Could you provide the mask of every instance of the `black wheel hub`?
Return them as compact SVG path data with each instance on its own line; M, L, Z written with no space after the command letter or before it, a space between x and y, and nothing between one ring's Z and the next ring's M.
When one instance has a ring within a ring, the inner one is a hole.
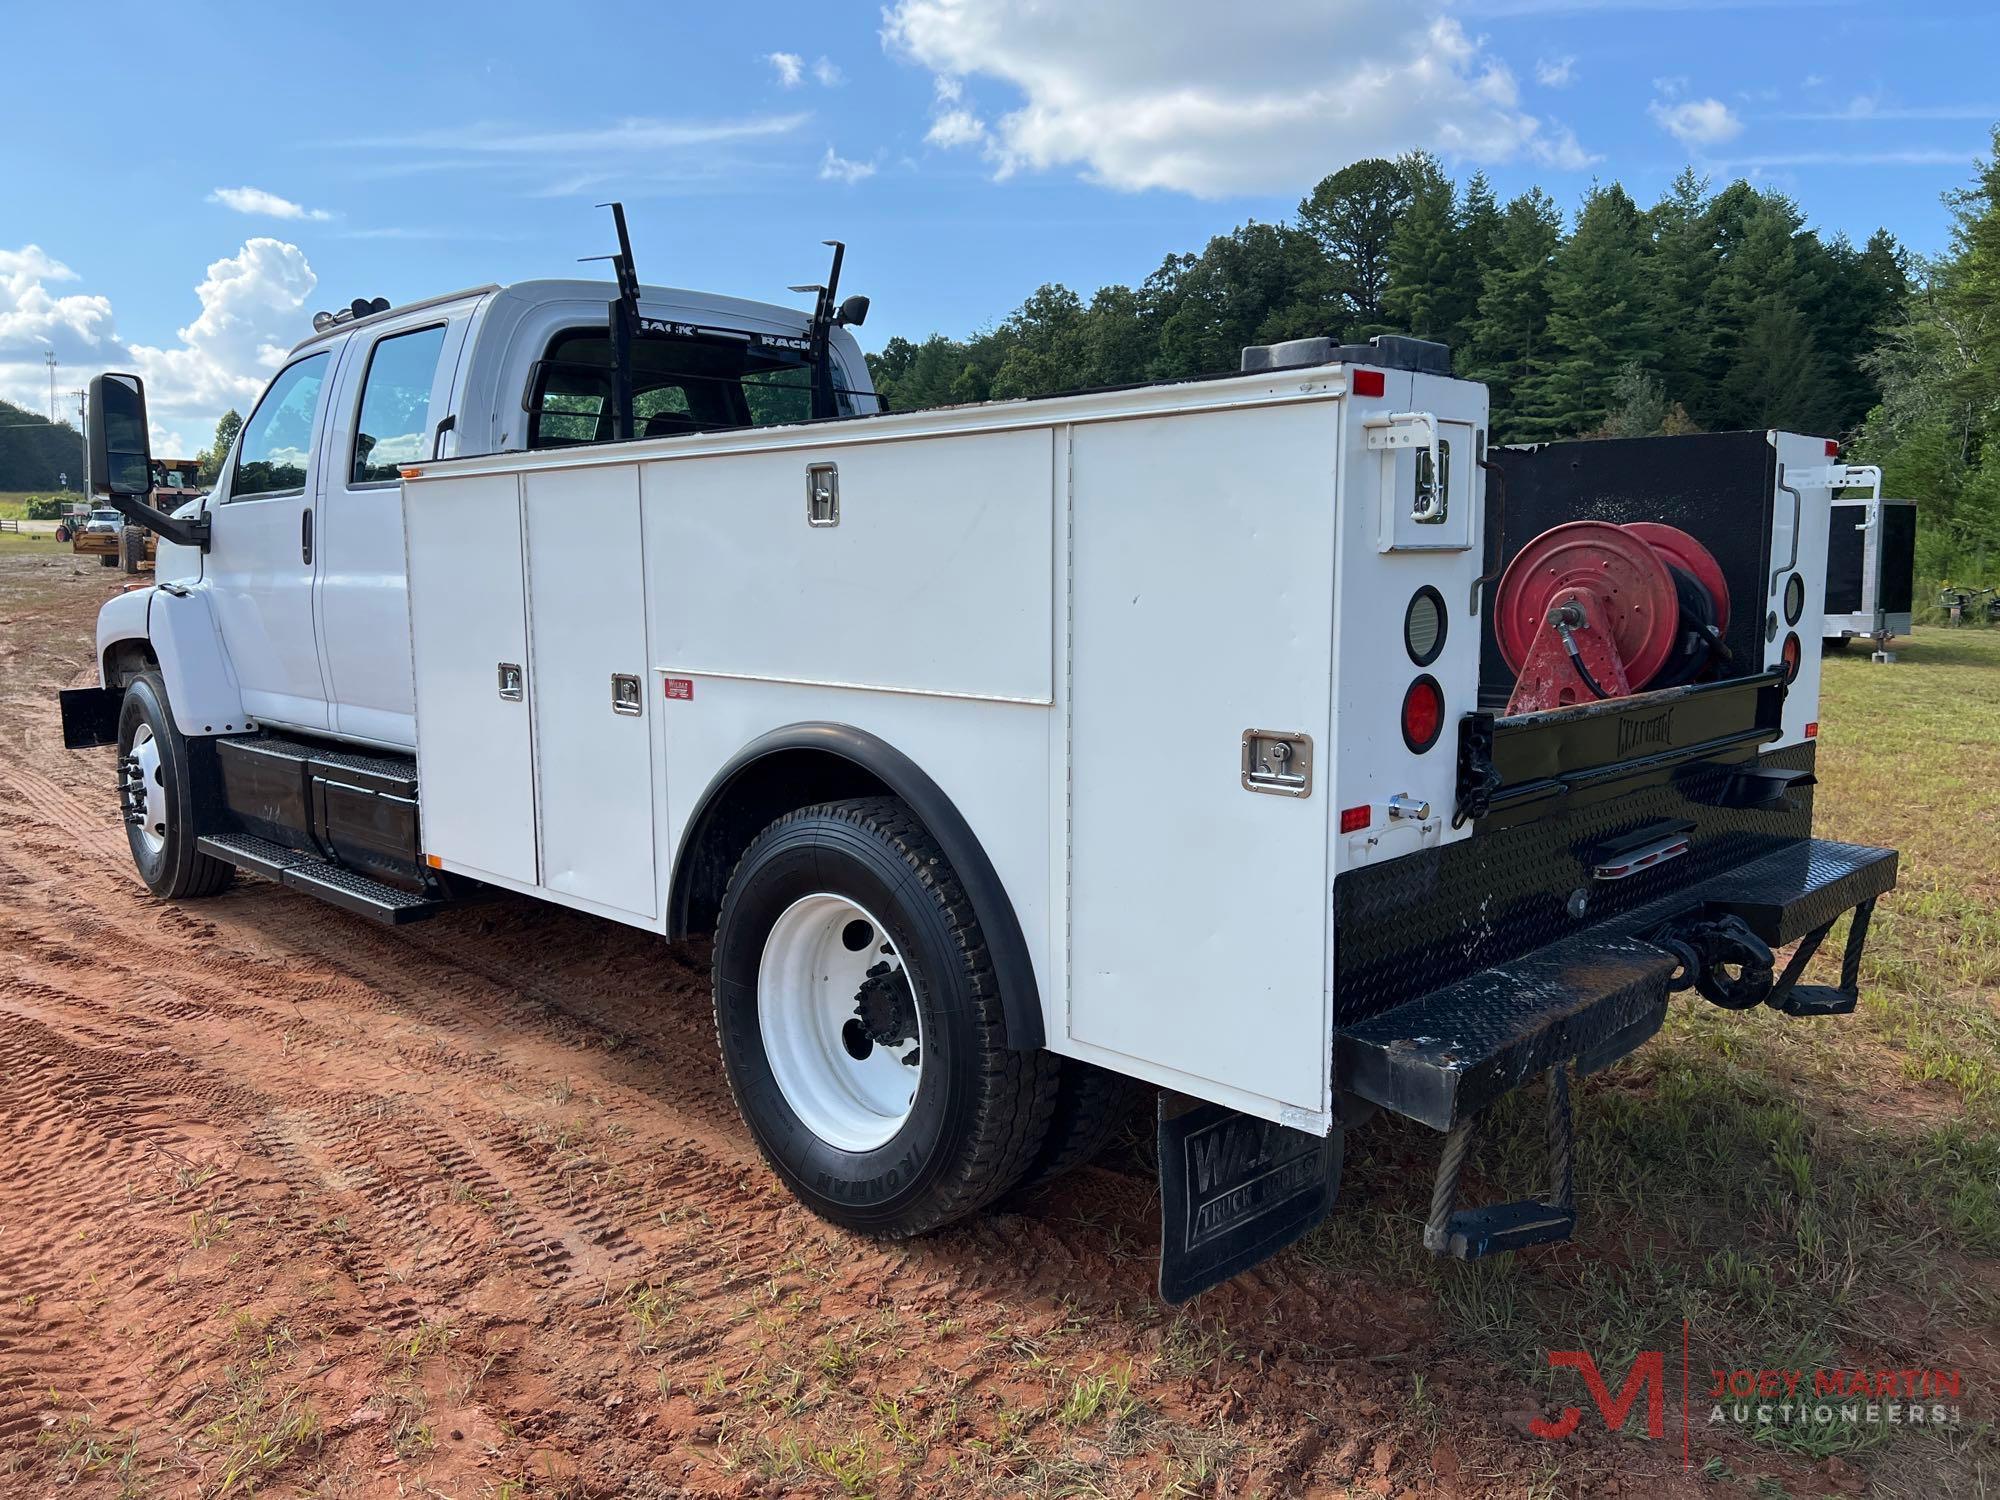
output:
M856 996L855 1017L862 1035L875 1045L896 1047L914 1039L917 1034L914 999L907 976L885 960L870 966Z

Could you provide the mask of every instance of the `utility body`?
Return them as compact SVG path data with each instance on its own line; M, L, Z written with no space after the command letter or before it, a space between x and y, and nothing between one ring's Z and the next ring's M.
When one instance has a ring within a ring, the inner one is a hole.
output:
M1446 1133L1428 1244L1464 1256L1564 1236L1574 1221L1566 1164L1534 1198L1461 1211L1456 1167L1485 1108L1539 1073L1567 1142L1567 1073L1607 1065L1657 1031L1676 989L1801 1016L1850 1009L1868 910L1894 879L1895 855L1811 838L1819 625L1831 493L1848 477L1823 440L1778 433L1490 450L1485 387L1451 376L1445 350L1408 339L1260 347L1221 377L908 413L882 413L830 285L812 314L637 285L624 255L618 284L529 283L329 320L276 373L210 495L172 520L152 588L112 600L98 624L102 687L64 695L69 743L115 743L136 862L163 896L208 894L241 867L392 923L510 892L679 938L713 932L718 1030L731 1087L771 1165L816 1212L875 1234L922 1233L1087 1159L1129 1115L1135 1084L1162 1089L1163 1291L1176 1301L1255 1262L1312 1226L1334 1203L1343 1131L1385 1107ZM1513 560L1550 528L1589 520L1648 589L1659 639L1618 624L1629 599L1556 579L1522 619L1524 649L1617 660L1618 696L1551 676L1549 706L1507 713L1515 677L1493 635L1495 613L1537 585ZM143 402L131 377L103 377L99 488L144 444ZM1858 907L1841 986L1808 988L1771 956Z

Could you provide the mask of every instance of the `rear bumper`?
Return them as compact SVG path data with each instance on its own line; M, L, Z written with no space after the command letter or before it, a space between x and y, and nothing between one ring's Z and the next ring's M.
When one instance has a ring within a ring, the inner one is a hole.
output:
M1540 1072L1574 1063L1584 1073L1623 1057L1653 1035L1663 1022L1680 959L1645 936L1679 921L1735 917L1773 949L1796 942L1895 886L1896 851L1801 838L1659 899L1335 1031L1336 1088L1443 1131L1450 1129Z

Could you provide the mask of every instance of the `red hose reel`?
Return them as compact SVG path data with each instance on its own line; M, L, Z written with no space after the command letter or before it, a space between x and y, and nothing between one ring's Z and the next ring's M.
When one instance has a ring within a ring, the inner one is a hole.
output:
M1546 711L1694 681L1714 660L1729 656L1721 638L1729 620L1729 592L1719 563L1700 541L1664 523L1579 521L1554 527L1528 542L1507 566L1496 593L1494 621L1498 646L1516 681L1507 714Z

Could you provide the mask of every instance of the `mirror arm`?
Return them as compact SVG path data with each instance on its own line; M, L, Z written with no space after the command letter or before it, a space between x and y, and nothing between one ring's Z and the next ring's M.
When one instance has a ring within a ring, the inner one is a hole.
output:
M205 513L191 519L179 519L157 509L138 497L111 494L98 497L105 504L119 511L130 523L152 530L170 543L207 552L210 544L210 521Z

